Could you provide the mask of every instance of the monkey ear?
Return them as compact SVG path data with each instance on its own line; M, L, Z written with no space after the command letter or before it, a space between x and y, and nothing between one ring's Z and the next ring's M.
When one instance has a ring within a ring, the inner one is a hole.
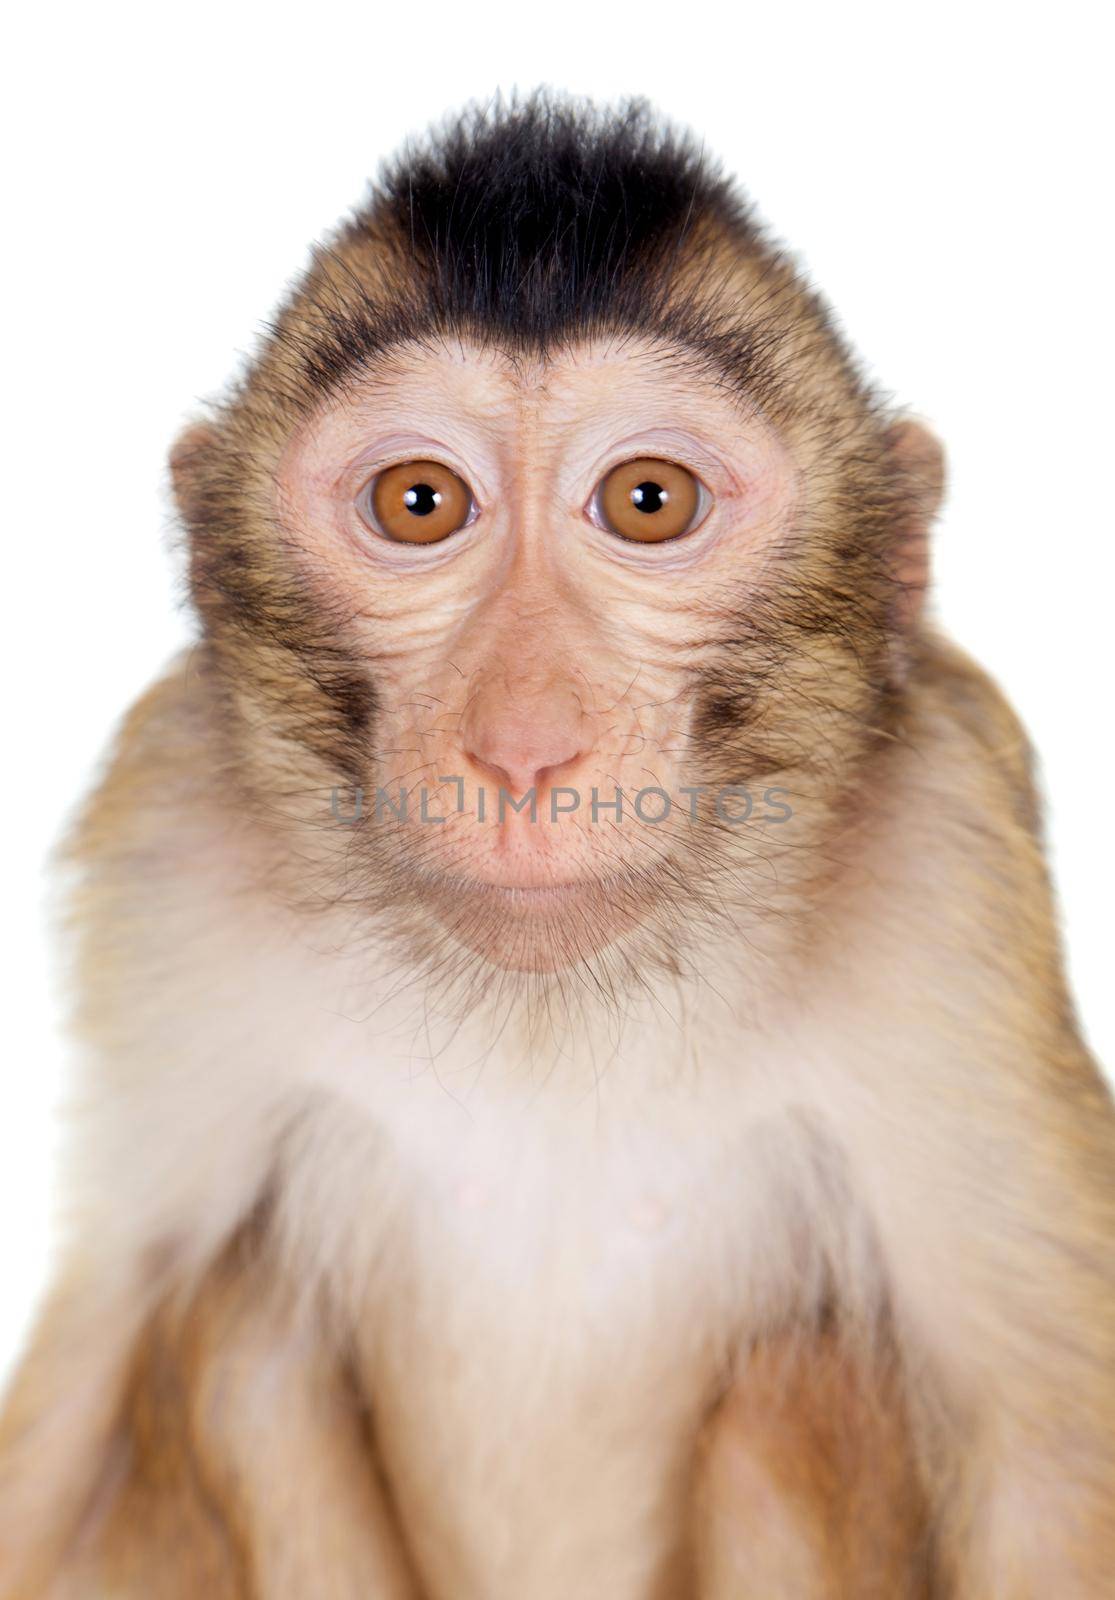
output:
M181 516L187 523L193 520L200 507L201 467L216 439L216 429L210 422L196 422L186 427L172 446L169 456L169 467L174 498Z
M903 509L900 515L892 557L892 574L897 586L894 614L895 623L899 634L909 633L921 616L929 581L929 532L942 502L945 486L945 461L943 448L934 434L921 423L911 418L904 418L889 427L886 438L891 463L899 482Z

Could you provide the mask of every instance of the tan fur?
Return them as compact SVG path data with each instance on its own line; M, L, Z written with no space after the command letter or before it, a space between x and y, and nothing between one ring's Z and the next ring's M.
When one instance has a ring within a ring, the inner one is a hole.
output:
M668 314L545 341L414 317L446 288L417 237L375 204L320 255L229 403L185 436L173 459L202 637L133 711L65 855L80 1059L66 1164L68 1216L55 1282L0 1419L0 1600L931 1600L1104 1600L1115 1563L1115 1110L1079 1035L1066 989L1025 735L989 680L919 619L942 464L934 441L875 402L793 267L746 227L702 215L657 269ZM663 828L482 822L479 795L492 771L533 773L539 787L753 782L792 797L793 823L719 824L709 801ZM694 460L713 494L707 529L652 558L621 547L586 514L594 484L621 447ZM358 521L357 495L375 463L428 451L474 485L477 529L419 562ZM434 824L330 818L331 788L426 782ZM723 349L761 357L736 385Z
M775 1380L787 1361L760 1345L758 1392L749 1392L746 1366L703 1460L722 1464L721 1483L702 1488L705 1523L693 1532L708 1595L736 1594L743 1536L749 1573L761 1572L765 1533L780 1563L786 1524L803 1527L797 1551L822 1550L823 1594L871 1594L857 1562L887 1561L887 1543L848 1540L864 1499L879 1507L898 1569L904 1539L916 1554L902 1581L917 1586L923 1493L942 1498L936 1536L940 1593L983 1597L1102 1594L1113 1548L1107 1481L1113 1407L1108 1235L1112 1203L1111 1110L1102 1085L1075 1042L1060 980L1040 854L1033 841L1025 743L1000 697L959 657L936 648L924 654L883 811L863 833L866 870L850 868L846 902L873 932L849 940L846 908L832 925L839 1003L815 996L844 1026L866 993L877 997L876 1057L828 1081L831 1117L844 1101L861 1109L840 1115L862 1193L879 1189L881 1231L898 1306L897 1326L916 1362L910 1401L919 1441L916 1474L896 1414L895 1371L839 1360L797 1340L783 1391ZM246 1524L227 1483L229 1434L198 1463L185 1421L205 1394L204 1327L228 1326L227 1289L187 1296L171 1324L153 1312L124 1372L89 1411L55 1408L96 1354L99 1364L131 1321L90 1269L88 1282L49 1307L5 1416L3 1458L7 1480L4 1549L8 1556L33 1525L28 1507L43 1505L62 1577L6 1593L99 1594L80 1577L94 1557L121 1592L154 1562L162 1575L141 1593L236 1592L247 1562L312 1562L322 1553L320 1521L300 1515ZM85 834L143 853L153 788L170 784L197 825L193 800L212 757L189 743L188 729L204 716L205 688L190 665L167 681L136 719ZM904 941L916 945L919 921L944 909L973 945L944 943L939 960L961 962L995 1002L994 1077L963 1049L976 1019L945 1011L897 1075L885 1039L905 1037L913 1014L929 1021ZM1001 929L988 919L993 901L953 846L957 833L994 817L996 871L1012 886ZM257 1459L305 1484L318 1445L282 1428ZM214 1280L266 1306L273 1291L256 1288L264 1265L231 1251ZM179 1274L173 1242L137 1261L138 1285L166 1286ZM750 1519L731 1487L765 1474L778 1514ZM1009 1142L1015 1169L998 1164L994 1189L981 1199L988 1125ZM346 1449L342 1416L320 1436L325 1481ZM335 1379L315 1379L309 1362L296 1382L344 1384L341 1346L324 1334ZM874 902L881 895L901 912L892 932ZM990 944L1001 983L975 971ZM376 1470L369 1456L363 1482L374 1503ZM237 1337L218 1339L235 1371ZM859 1398L865 1383L874 1422L866 1426ZM186 1566L165 1555L168 1545L189 1550ZM888 828L899 822L904 836L896 855ZM949 1188L937 1182L942 1161L955 1175ZM102 1443L109 1406L116 1444ZM348 1529L375 1525L367 1510ZM739 1502L735 1530L724 1513ZM185 890L175 915L190 915Z

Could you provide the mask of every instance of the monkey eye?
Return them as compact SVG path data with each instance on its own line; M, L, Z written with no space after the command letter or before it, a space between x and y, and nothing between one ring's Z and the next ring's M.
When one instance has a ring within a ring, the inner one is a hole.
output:
M458 531L471 519L476 509L471 489L459 476L438 461L419 460L396 464L381 471L362 489L357 500L357 508L363 520L376 532L394 541L412 544L429 544L442 541Z
M704 520L710 501L707 489L693 473L678 464L657 458L637 458L617 465L603 478L593 493L589 508L595 520L607 530L627 540L643 543L659 543L691 532Z

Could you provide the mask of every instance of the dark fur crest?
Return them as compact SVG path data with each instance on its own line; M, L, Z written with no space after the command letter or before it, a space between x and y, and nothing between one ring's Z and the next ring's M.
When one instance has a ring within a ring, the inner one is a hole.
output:
M286 398L296 405L340 387L371 358L400 343L458 332L511 349L540 353L604 330L659 335L694 350L754 396L776 387L780 348L788 331L801 337L805 323L854 391L862 388L856 364L834 329L827 310L765 233L741 191L691 137L665 123L641 100L603 108L539 92L524 100L472 108L386 164L365 203L321 251L272 330L277 361L261 361L273 391L282 372ZM732 318L718 297L725 244L735 259L751 258L764 285L762 314ZM390 264L390 285L372 281L364 266L371 259ZM678 273L695 266L702 289L676 293ZM292 390L281 357L295 357L299 372Z
M438 317L458 326L478 326L508 340L542 346L606 322L637 327L659 303L671 260L699 220L710 216L742 242L759 238L744 205L701 151L685 137L658 123L645 103L628 103L616 115L536 96L521 105L468 113L446 130L439 141L408 152L387 169L366 216L389 219L409 243Z

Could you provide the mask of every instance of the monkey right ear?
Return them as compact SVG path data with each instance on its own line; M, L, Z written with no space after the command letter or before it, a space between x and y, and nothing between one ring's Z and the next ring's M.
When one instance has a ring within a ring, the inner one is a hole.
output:
M199 422L188 425L179 436L170 451L169 466L174 497L180 514L186 522L192 521L200 505L200 471L201 465L216 439L216 429L209 422Z

